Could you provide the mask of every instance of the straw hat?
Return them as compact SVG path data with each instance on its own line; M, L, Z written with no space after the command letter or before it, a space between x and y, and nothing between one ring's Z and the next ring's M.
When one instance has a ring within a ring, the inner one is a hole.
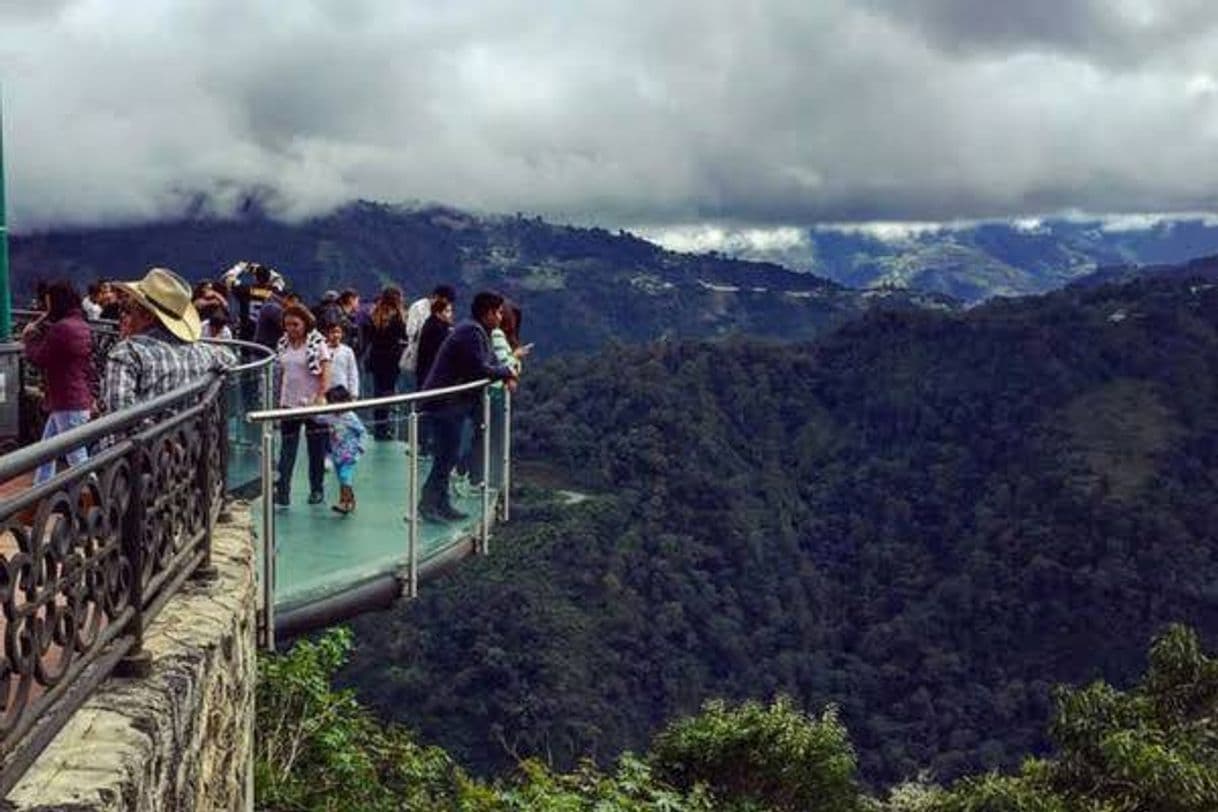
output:
M142 280L131 282L118 282L114 283L155 316L172 334L187 342L197 341L201 334L201 324L199 315L192 302L190 286L179 276L167 268L151 268Z

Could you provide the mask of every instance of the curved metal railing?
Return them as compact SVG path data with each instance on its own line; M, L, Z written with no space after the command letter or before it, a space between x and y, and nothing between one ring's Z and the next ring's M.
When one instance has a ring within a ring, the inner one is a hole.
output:
M114 671L133 675L146 674L151 661L142 648L145 629L189 577L212 578L211 535L225 496L226 419L225 376L214 374L179 389L0 457L0 480L12 494L0 501L0 621L4 642L0 664L0 793L2 797L94 688ZM20 484L32 470L82 446L90 449L90 458L24 490Z
M357 400L344 403L261 410L247 414L247 421L261 425L262 509L259 558L262 574L260 597L262 608L261 639L264 646L274 649L277 625L276 618L277 552L277 523L272 505L275 476L275 425L285 420L297 420L360 410L395 408L406 408L406 456L408 461L405 514L407 525L406 543L401 555L387 566L404 567L404 572L393 572L394 578L399 581L401 594L409 598L417 595L421 569L420 494L420 416L429 403L472 392L481 392L480 418L482 479L479 493L481 512L474 551L483 554L489 551L492 500L491 395L494 382L488 378L452 387ZM499 502L499 514L505 522L510 516L510 444L511 392L503 388L501 461L502 472L496 496ZM318 622L337 619L335 613L319 613L319 621L287 623L284 630L297 631ZM401 505L394 507L397 515L401 514Z
M236 495L247 496L257 492L258 482L258 466L254 457L258 442L257 435L241 417L245 412L264 408L271 403L274 351L260 344L244 340L203 338L203 342L228 349L236 363L230 367L226 376L225 393L230 417L229 438L233 445L227 478L230 488ZM23 361L20 367L21 384L19 428L16 447L39 441L43 428L43 414L36 404L37 393L43 388L42 372L32 364ZM91 329L92 341L93 376L89 383L93 395L100 400L101 382L109 349L120 339L119 323L111 320L86 320ZM32 309L17 309L13 311L15 325L19 327L43 315L44 311Z

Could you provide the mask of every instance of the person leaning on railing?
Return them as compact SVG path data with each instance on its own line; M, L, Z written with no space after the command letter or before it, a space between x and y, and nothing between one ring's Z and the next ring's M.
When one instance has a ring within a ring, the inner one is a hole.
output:
M89 421L94 399L90 388L93 372L91 330L83 318L80 296L69 282L59 281L46 287L42 303L45 313L24 328L21 334L25 355L33 364L42 369L45 381L44 401L48 414L42 436L43 441ZM55 460L39 465L34 477L34 485L50 480L55 472ZM69 466L84 462L89 456L84 446L71 450L66 456Z
M191 288L179 275L165 268L152 268L140 281L114 283L122 298L120 329L121 338L108 353L101 395L107 412L115 412L177 388L230 365L234 359L225 349L199 342L202 324L191 299Z
M498 361L492 352L490 332L499 327L502 317L503 297L494 292L484 291L475 295L471 308L472 319L463 322L453 330L441 345L424 386L425 390L441 389L487 378L506 381L509 389L515 389L516 376L510 367ZM430 473L423 487L419 507L420 516L431 521L459 520L467 516L452 506L449 494L450 473L458 458L461 434L465 420L470 418L480 398L479 392L474 391L440 398L428 404L430 428L435 457Z

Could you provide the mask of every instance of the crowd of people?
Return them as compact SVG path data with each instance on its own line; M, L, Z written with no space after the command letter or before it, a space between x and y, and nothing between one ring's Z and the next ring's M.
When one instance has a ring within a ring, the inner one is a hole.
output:
M496 380L493 397L502 397L503 388L514 389L531 346L520 344L521 309L488 290L474 295L469 318L456 325L456 288L443 283L407 306L401 290L392 284L381 290L370 308L363 308L358 290L328 291L309 308L274 269L256 262L239 262L215 280L191 285L171 270L154 267L136 282L102 281L89 286L85 298L66 280L38 286L36 306L42 313L21 332L26 359L44 372L45 439L82 425L101 412L113 412L174 389L232 364L237 356L221 342L200 340L241 338L275 351L275 407L292 408L361 399L361 366L371 382L371 397L384 397L408 389L443 389L485 378ZM395 421L387 407L373 409L371 432L352 410L280 420L281 440L273 502L282 508L291 504L291 481L302 432L306 440L310 505L324 503L327 461L339 480L339 499L332 509L345 515L355 510L355 470L368 441L396 440ZM482 481L480 395L473 390L429 399L422 409L420 451L433 457L430 473L422 489L418 513L428 521L444 522L466 518L452 503L453 470L470 486ZM107 354L102 371L94 369L90 321L117 320L120 338ZM87 459L88 450L82 446L65 456L69 467ZM54 476L54 461L36 471L36 484Z

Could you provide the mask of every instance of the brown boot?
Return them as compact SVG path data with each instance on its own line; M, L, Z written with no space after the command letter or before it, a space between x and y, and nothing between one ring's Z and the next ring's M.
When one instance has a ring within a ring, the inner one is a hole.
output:
M339 504L332 506L332 510L345 515L350 513L354 508L354 497L352 487L344 485L340 487L340 497Z

